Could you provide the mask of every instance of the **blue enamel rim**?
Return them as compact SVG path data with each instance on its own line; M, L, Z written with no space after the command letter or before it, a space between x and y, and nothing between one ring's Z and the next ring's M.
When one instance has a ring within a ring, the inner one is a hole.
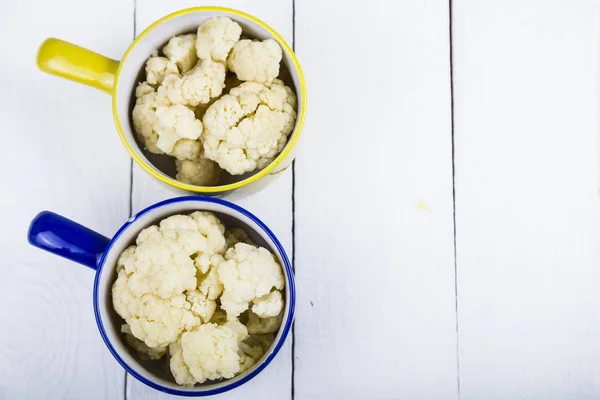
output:
M272 231L257 217L245 209L225 200L200 196L185 196L159 202L143 210L130 219L121 227L110 241L105 251L99 261L93 289L93 303L96 322L103 340L111 353L123 368L130 374L143 383L155 389L169 394L190 397L198 397L214 395L231 390L249 381L261 372L276 356L286 339L293 321L295 306L295 283L291 264L282 245ZM106 334L100 314L98 303L98 292L99 278L105 262L106 256L110 251L114 243L120 236L127 229L138 219L142 216L166 205L185 201L192 201L200 203L214 203L222 205L248 217L261 228L274 243L284 264L290 296L288 300L289 306L289 313L280 338L272 352L262 363L247 375L241 379L232 383L216 389L201 391L182 391L162 386L141 376L122 359L112 345Z

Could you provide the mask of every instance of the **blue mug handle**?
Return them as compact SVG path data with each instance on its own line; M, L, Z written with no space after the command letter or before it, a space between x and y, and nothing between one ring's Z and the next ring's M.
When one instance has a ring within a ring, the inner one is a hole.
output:
M94 270L97 269L100 258L109 244L110 240L104 236L60 215L47 211L43 211L34 218L31 223L28 232L28 240L31 245L86 266Z

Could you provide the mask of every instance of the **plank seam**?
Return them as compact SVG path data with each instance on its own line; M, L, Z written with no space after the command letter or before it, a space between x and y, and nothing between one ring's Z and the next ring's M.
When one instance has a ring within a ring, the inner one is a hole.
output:
M129 217L132 218L133 206L133 163L133 159L130 159L130 177L129 181L130 185L129 196ZM137 28L136 24L137 10L137 0L133 0L133 36L132 40L135 40L136 36ZM125 378L124 380L123 399L127 400L128 376L127 371L124 371Z
M295 273L295 159L292 163L292 268ZM294 363L295 357L295 321L292 326L292 348L291 363L292 367L291 380L291 399L294 400L294 391L295 387L294 383L295 373L295 367ZM130 163L130 180L129 203L129 217L132 217L133 171L133 161L131 158ZM295 0L292 0L292 48L295 52ZM133 39L135 39L137 30L136 22L137 10L137 0L133 0ZM125 370L124 389L123 396L124 400L127 400L127 387L128 375Z
M453 49L452 20L452 0L449 0L449 56L450 78L450 100L451 122L452 162L452 189L453 211L453 234L454 256L454 271L455 309L456 348L457 385L457 390L458 398L461 399L460 365L459 325L458 314L458 295L457 262L456 207L455 152L454 112L454 97L453 68Z

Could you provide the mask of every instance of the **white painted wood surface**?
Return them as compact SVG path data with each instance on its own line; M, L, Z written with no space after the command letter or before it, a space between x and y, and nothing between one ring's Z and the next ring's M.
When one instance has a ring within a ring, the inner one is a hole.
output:
M537 0L493 2L454 0L452 16L454 127L454 167L453 172L450 12L448 1L430 0L417 2L305 0L200 0L11 1L3 2L0 23L6 57L0 65L0 123L4 220L0 241L4 256L0 272L0 399L162 399L168 397L128 377L105 348L95 326L91 301L92 271L30 248L24 237L30 219L43 208L58 212L111 236L132 211L180 194L158 184L134 164L130 182L130 161L113 127L109 98L101 92L37 72L34 62L37 47L48 36L60 37L118 59L136 34L161 16L189 6L214 4L242 9L267 22L295 46L308 82L309 110L296 164L261 192L245 197L238 193L228 198L258 214L277 234L291 256L295 252L298 298L295 331L273 363L253 381L218 398L237 399L600 399L600 230L599 113L600 0ZM454 220L453 182L456 195L456 236Z
M493 2L456 1L453 13L457 254L461 393L463 399L600 399L600 209L598 97L598 66L600 51L600 1L530 1Z
M3 2L0 14L0 34L6 39L3 44L5 59L0 64L0 134L2 138L0 178L2 183L0 202L3 218L0 240L3 255L0 270L0 399L102 399L123 397L124 373L104 346L95 323L92 305L93 270L33 249L25 240L29 222L39 211L49 209L79 221L106 235L112 235L128 216L129 188L129 158L115 132L109 96L99 91L43 74L36 69L35 58L38 46L48 36L62 37L116 58L124 52L132 36L132 3L116 0L97 2L31 0L20 2ZM96 157L90 157L90 149L94 150Z
M448 1L402 2L370 1L368 7L359 0L346 1L344 5L314 1L296 1L296 50L303 64L309 88L309 110L303 146L296 160L296 274L299 290L296 323L295 395L299 399L457 399L456 335L455 314L449 44L449 18Z

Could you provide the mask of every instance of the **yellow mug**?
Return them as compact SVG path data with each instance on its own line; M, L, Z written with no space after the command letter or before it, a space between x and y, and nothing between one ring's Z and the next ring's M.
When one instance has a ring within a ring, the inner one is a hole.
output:
M196 7L178 11L159 19L142 32L127 49L121 61L114 60L62 40L51 38L46 40L39 49L37 59L38 68L46 72L100 89L112 95L112 103L113 115L120 138L133 159L147 172L162 182L179 189L204 194L220 194L249 185L260 180L262 184L253 184L254 190L261 188L267 183L290 165L294 157L294 147L300 135L306 112L306 90L304 78L298 61L292 49L275 30L255 17L237 10L219 7ZM215 186L199 186L183 183L164 171L168 167L157 168L158 162L150 162L148 156L153 157L142 149L136 140L130 116L135 87L139 81L140 72L153 51L161 48L173 36L196 31L198 26L208 19L217 16L226 16L240 24L245 35L262 40L269 38L276 39L283 49L283 63L289 72L290 78L298 98L298 114L294 129L290 135L286 146L276 158L263 169L235 177L229 182Z

